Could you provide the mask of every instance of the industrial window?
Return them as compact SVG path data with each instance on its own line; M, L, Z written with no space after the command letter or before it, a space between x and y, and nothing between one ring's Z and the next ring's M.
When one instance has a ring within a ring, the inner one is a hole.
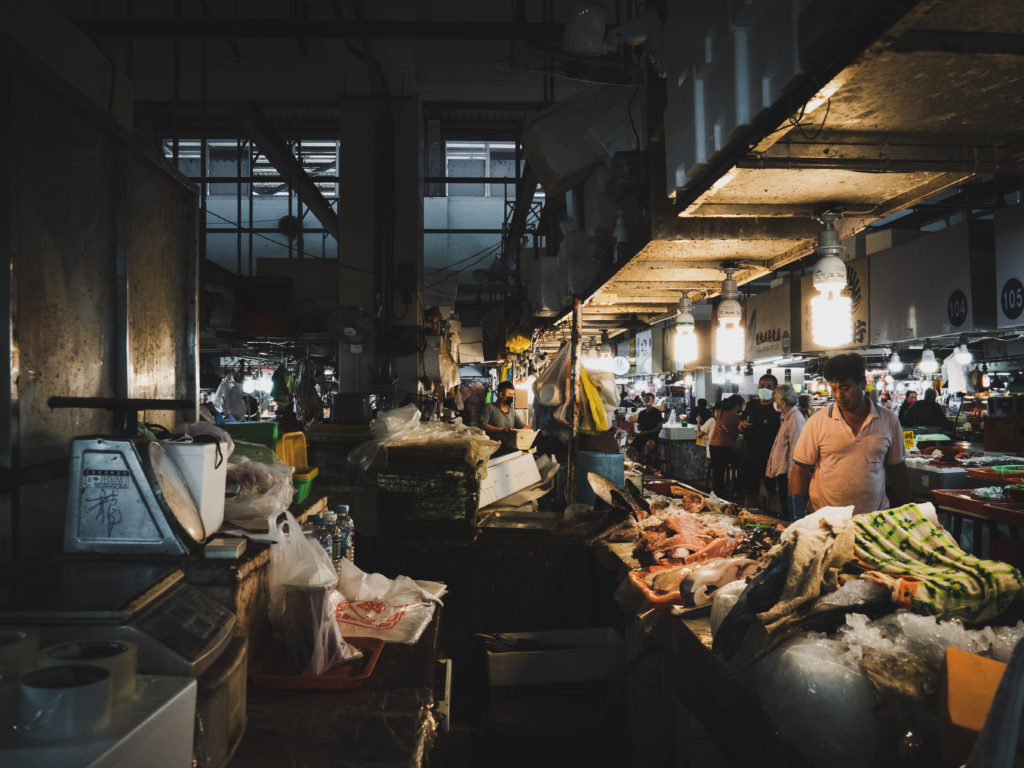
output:
M204 216L202 250L206 258L238 274L256 274L256 260L264 258L290 258L305 257L334 259L337 255L337 244L298 198L288 182L253 142L234 139L195 139L164 140L163 149L166 157L200 188L202 209ZM335 140L302 139L288 142L294 156L325 198L336 208L339 190L339 143Z

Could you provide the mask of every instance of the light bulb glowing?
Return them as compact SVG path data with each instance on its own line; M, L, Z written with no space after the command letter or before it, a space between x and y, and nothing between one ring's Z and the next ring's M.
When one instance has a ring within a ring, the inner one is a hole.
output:
M899 355L897 352L893 352L888 365L888 370L894 374L898 374L902 372L904 367Z
M935 357L934 351L930 348L926 348L923 350L921 359L918 366L921 372L925 374L932 374L938 371L939 365Z
M720 317L716 338L716 358L723 363L736 363L743 359L745 344L745 332L738 318L728 317Z
M852 302L849 296L840 295L845 285L817 285L821 293L811 299L812 334L815 344L828 349L849 344L852 340Z
M677 367L692 362L697 359L697 340L695 331L692 324L677 324L674 340L674 351Z
M966 344L961 344L956 351L956 362L962 365L969 365L973 360L973 355L968 348Z

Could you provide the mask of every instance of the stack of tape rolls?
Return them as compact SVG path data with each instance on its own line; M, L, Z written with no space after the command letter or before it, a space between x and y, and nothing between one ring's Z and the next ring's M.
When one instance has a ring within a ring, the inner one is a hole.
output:
M16 628L0 628L0 723L12 721L17 708L18 682L24 674L28 673L35 667L38 644L38 634L36 630Z
M64 665L38 669L23 676L19 685L19 724L27 736L44 739L65 738L91 733L110 723L112 704L111 671L103 667L84 665Z
M105 668L110 671L114 704L132 697L136 691L137 646L133 643L121 640L90 639L70 641L52 645L42 650L38 656L38 664L40 668L64 665L87 665Z

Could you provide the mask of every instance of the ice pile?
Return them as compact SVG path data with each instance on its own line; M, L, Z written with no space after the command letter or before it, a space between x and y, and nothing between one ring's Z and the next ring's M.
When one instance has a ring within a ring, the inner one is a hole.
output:
M899 611L872 622L862 614L847 615L845 625L840 628L838 638L846 644L853 659L859 661L866 648L897 656L908 652L936 667L942 663L946 646L995 659L1007 663L1014 648L1024 636L1024 620L1011 627L998 627L988 626L978 629L968 629L958 619L938 621L934 617L919 615L906 611Z
M755 664L752 670L753 682L761 700L769 703L768 710L774 725L788 742L794 745L815 764L841 768L853 768L870 764L879 740L878 728L872 713L875 698L868 676L850 656L845 643L818 635L794 638Z

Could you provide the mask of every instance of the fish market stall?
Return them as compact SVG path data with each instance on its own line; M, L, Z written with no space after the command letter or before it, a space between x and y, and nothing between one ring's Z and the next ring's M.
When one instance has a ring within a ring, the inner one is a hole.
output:
M960 728L949 714L962 691L949 686L964 657L994 665L1005 664L1024 633L1020 595L1024 579L1013 565L968 554L940 524L931 504L920 504L851 517L852 508L826 508L792 525L737 509L677 482L648 480L643 494L591 480L609 512L583 535L600 562L620 575L616 598L627 618L631 651L655 641L661 671L681 706L674 718L691 724L678 732L692 755L712 741L719 759L763 765L961 765L966 759L977 732ZM744 739L736 739L736 723L743 722Z

